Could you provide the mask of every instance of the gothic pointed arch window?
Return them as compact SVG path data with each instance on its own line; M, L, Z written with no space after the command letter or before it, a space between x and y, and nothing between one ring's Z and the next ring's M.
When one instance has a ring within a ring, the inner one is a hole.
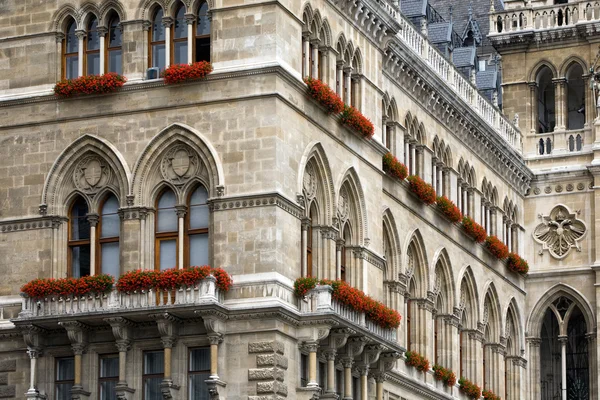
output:
M567 87L567 129L572 130L583 129L585 122L585 100L586 86L583 77L583 67L578 63L573 63L568 69L566 73Z
M119 203L115 195L111 193L105 197L100 206L100 217L98 223L98 230L99 234L98 245L98 249L96 253L99 257L100 272L106 274L116 277L120 276L120 254L119 249L120 227L120 218L118 213Z
M148 53L150 66L163 70L166 65L166 48L165 44L166 36L166 32L163 24L164 10L158 6L154 11L149 32L149 42L150 48Z
M347 281L348 277L347 274L349 269L350 253L350 249L346 248L352 244L352 236L350 224L349 222L346 222L342 231L343 233L343 244L341 248L340 274L340 280Z
M195 61L210 61L211 59L210 52L211 54L211 21L207 1L201 1L197 13L197 17L195 33Z
M106 60L107 66L106 71L121 74L122 72L122 29L119 17L116 13L113 13L109 20L108 27L108 33L106 50L107 54Z
M178 266L177 262L178 258L178 220L176 206L177 202L175 192L169 188L165 188L158 197L156 203L155 238L155 270L163 270L173 268Z
M76 34L76 21L70 17L66 25L65 36L62 47L63 51L63 61L62 76L66 79L78 78L79 54L79 40Z
M538 105L538 125L536 131L539 133L553 132L556 124L555 101L555 89L553 79L554 78L551 68L544 66L538 71L536 79L538 96L537 95Z
M100 74L100 36L98 30L98 20L95 16L91 16L88 22L85 43L85 58L84 62L86 75L96 75Z
M76 196L72 202L69 212L68 252L68 276L77 278L90 275L91 257L91 231L90 222L88 218L89 210L88 204L84 198L80 196Z
M209 264L209 223L208 193L204 185L198 185L191 193L188 199L188 206L189 210L186 215L187 219L186 224L187 228L186 233L186 266L200 266Z
M187 64L189 61L187 57L188 55L188 29L185 14L185 6L181 1L177 1L174 10L174 22L172 26L172 44L171 49L172 53L171 58L174 64Z

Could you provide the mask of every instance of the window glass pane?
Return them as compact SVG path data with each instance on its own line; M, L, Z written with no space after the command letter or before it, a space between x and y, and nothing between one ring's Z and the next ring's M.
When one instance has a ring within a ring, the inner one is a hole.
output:
M100 54L98 53L90 53L92 54L87 54L87 75L98 75L100 72Z
M187 45L187 41L182 41L184 42L175 42L174 45L174 63L177 64L186 64L188 63L187 58L187 51L188 47Z
M113 356L101 358L100 367L100 378L118 377L119 373L119 358L118 354Z
M208 265L208 234L195 234L189 236L190 266L197 266Z
M70 380L74 379L74 358L64 358L62 359L58 359L56 364L57 368L56 374L56 380L59 381L66 380Z
M62 384L56 384L56 399L59 400L71 400L71 394L70 392L73 385L73 383L64 383Z
M111 275L117 278L120 274L119 246L119 242L112 242L110 243L103 243L101 246L101 269L102 273Z
M194 349L190 351L190 359L189 370L190 372L205 371L210 371L210 348L201 348L199 349Z
M118 25L120 22L119 18L113 18L110 23L109 34L109 47L111 48L116 47L120 47L122 43L122 31L119 27Z
M114 237L118 237L120 229L120 220L118 213L119 204L117 198L112 194L103 204L102 210L101 231L101 238Z
M66 38L66 53L77 53L78 51L78 44L79 42L77 36L75 35L76 25L74 21L72 21L69 25L67 29Z
M87 203L82 198L78 198L73 205L71 212L71 235L70 239L73 240L89 239L90 235L90 225L87 219L88 210Z
M208 372L204 373L200 373L194 374L189 375L189 400L208 400L209 396L208 387L204 381L208 379L210 374Z
M156 13L153 21L152 32L152 41L160 41L165 40L165 32L164 27L162 24L163 13L162 9L158 9Z
M193 193L190 199L190 229L197 229L208 228L209 222L209 212L207 204L208 193L204 187L200 185Z
M210 39L211 38L208 37L204 38L200 38L196 39L196 61L210 61Z
M99 43L99 35L97 29L97 19L93 18L90 22L88 26L87 37L87 50L97 50L100 48Z
M175 193L171 190L167 190L161 194L157 204L158 212L158 221L157 232L172 232L178 230L177 223L178 218L175 210L176 200Z
M164 44L160 44L158 45L153 45L152 48L152 58L153 64L152 66L160 69L161 70L165 68L165 46Z
M154 378L150 378L146 379L145 383L144 392L144 400L163 400L162 391L161 393L160 385L163 379L162 377L156 377Z
M208 7L206 2L203 2L200 6L198 12L197 30L196 35L200 36L203 35L210 35L210 21L208 17Z
M90 274L90 245L88 244L86 245L76 246L71 248L71 264L72 272L71 270L72 277L76 278L86 276Z
M114 400L117 398L116 395L116 390L117 380L112 380L110 381L101 382L100 385L100 400Z
M182 38L187 37L187 24L184 16L185 10L182 4L176 13L176 17L174 25L174 38Z
M160 241L160 258L159 260L160 270L163 270L173 268L176 266L176 255L177 251L176 240L164 240Z
M69 79L73 79L78 77L78 58L77 56L73 56L71 57L67 57L66 60L66 78Z
M122 74L122 51L120 50L111 50L110 52L109 50L108 68L108 72L114 72L118 74Z
M161 349L161 351L150 351L144 353L144 374L162 374L164 371L164 353Z

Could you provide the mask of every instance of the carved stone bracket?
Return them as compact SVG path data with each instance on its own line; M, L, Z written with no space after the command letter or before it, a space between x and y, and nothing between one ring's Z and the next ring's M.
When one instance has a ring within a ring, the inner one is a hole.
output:
M68 338L71 344L74 354L80 355L86 352L87 348L88 342L87 338L90 327L80 322L76 321L60 321L58 324L66 330Z
M161 337L162 344L165 348L169 348L173 347L177 339L178 330L178 326L182 320L167 312L166 313L152 314L148 316L156 321L158 330Z

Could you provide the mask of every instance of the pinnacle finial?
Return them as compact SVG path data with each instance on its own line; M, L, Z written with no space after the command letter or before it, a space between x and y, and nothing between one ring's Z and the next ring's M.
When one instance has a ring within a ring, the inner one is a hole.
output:
M490 12L495 12L495 9L494 0L490 0Z
M468 11L469 19L472 19L473 13L473 4L472 0L469 3Z

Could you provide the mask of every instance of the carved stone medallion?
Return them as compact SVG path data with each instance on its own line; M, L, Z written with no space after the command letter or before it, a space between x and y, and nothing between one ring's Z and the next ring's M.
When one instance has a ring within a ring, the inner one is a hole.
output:
M317 187L316 174L312 165L310 163L306 168L304 175L303 182L303 187L305 195L309 200L315 197Z
M83 158L77 165L73 175L73 180L76 187L83 192L89 194L93 194L109 183L111 179L111 169L102 159L94 155Z
M161 164L161 172L164 179L176 185L183 185L193 177L199 173L199 162L198 157L189 150L187 146L179 145L170 149L164 157Z
M349 203L348 194L345 188L343 188L340 193L338 212L339 218L340 216L340 220L344 221L348 218L349 210Z
M533 238L543 246L543 250L548 250L553 257L559 259L566 257L572 248L576 248L578 252L582 250L579 242L584 236L587 230L585 223L581 220L577 219L577 215L570 212L565 206L559 205L552 209L549 215L541 215L542 222L535 229L533 233Z

